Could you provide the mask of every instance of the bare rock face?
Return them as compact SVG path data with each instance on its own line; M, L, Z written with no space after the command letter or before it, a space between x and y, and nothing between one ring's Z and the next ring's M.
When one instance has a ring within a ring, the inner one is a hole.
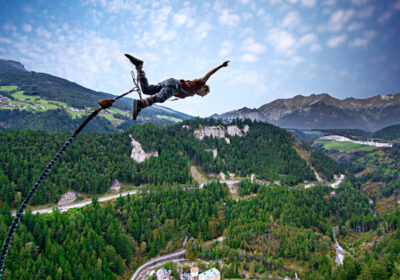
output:
M194 133L195 137L196 137L201 140L203 140L203 138L207 136L209 137L220 138L224 138L225 136L225 131L224 127L218 126L211 126L207 127L203 127L205 128L195 130Z
M203 140L206 136L210 137L219 138L224 138L227 144L230 144L230 139L225 136L237 136L241 137L245 136L248 132L249 130L249 126L247 125L242 129L235 125L231 125L226 128L222 126L207 126L201 129L198 129L194 131L194 133L195 137L201 140Z
M217 149L207 149L204 151L211 152L212 152L213 156L213 160L214 159L217 157L218 153Z
M146 153L142 148L140 143L138 142L130 135L131 140L132 148L131 158L137 162L139 163L144 161L154 156L158 157L158 152L152 152Z
M242 137L247 134L247 133L249 130L249 126L247 125L241 130L238 126L234 125L230 125L232 126L228 126L226 130L227 134L231 136L237 136Z
M220 172L218 176L221 180L226 180L226 177L224 173L222 172Z
M116 178L110 188L110 190L113 192L119 192L120 188L121 190L121 185L119 181Z
M59 201L58 204L59 207L69 204L75 201L77 197L77 193L71 190L61 196Z

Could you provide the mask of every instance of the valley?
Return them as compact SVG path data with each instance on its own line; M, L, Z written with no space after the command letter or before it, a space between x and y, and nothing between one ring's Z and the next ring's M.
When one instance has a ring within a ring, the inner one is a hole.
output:
M33 230L31 226L47 221L46 228L55 235L57 231L49 222L60 225L68 232L74 232L75 223L68 225L54 219L81 221L87 215L91 215L94 223L98 220L111 226L96 228L96 238L105 238L114 249L107 247L111 270L102 270L102 275L118 275L123 279L129 279L138 268L150 259L178 251L182 259L195 261L206 260L208 268L215 267L215 260L224 260L217 266L227 279L253 275L257 277L294 277L296 273L301 279L313 279L317 275L332 277L341 271L346 274L349 259L361 266L366 259L357 256L356 251L375 239L366 238L365 233L382 231L381 226L394 211L374 209L389 195L378 196L376 190L359 188L359 180L349 172L366 156L370 163L366 164L371 171L380 166L387 166L386 172L393 173L396 162L389 159L396 146L368 151L360 151L350 168L342 160L347 151L333 156L339 160L340 169L335 166L336 162L320 152L310 152L306 146L287 149L286 145L295 145L289 134L268 124L239 122L226 125L212 120L192 120L170 127L161 127L148 124L136 126L128 131L116 134L83 134L81 140L69 152L43 187L46 191L37 193L36 209L26 214L24 221L23 232ZM13 143L10 153L28 159L35 154L37 167L33 166L26 170L38 170L62 141L65 135L46 132L20 132L2 131L2 143ZM57 198L68 190L59 187L61 182L71 182L72 177L74 182L82 181L71 188L87 194L85 200L70 203L57 209L39 207L41 201ZM260 151L268 158L275 153L276 167L282 165L282 169L270 170L270 164L264 168L245 169L251 165L252 151L240 151L241 147L251 147L259 151L255 162L260 163ZM79 158L82 150L88 159L84 161L76 160L76 173L64 178L56 170L64 170L75 157ZM17 165L14 170L11 163L19 163L8 151L2 155L12 160L3 169L19 178ZM104 175L107 180L97 186L92 183L85 187L86 178L95 178L93 171ZM109 191L114 179L124 182L119 194L101 195ZM33 239L24 233L24 243L37 242L43 237L36 231ZM10 250L11 259L29 260L17 251L18 247ZM397 227L386 228L382 240L390 240ZM56 239L60 256L65 242L74 248L71 241ZM227 239L213 246L206 242L222 235ZM370 153L380 153L382 162L374 165ZM284 168L288 156L296 164L288 170ZM200 138L198 129L215 133ZM124 247L135 254L123 250L118 240L132 244ZM13 196L8 202L17 206L19 196ZM81 173L87 163L91 166L90 173ZM2 188L2 201L7 202L7 192ZM116 234L115 227L119 228L119 237L113 241L112 233ZM190 241L181 252L185 237L190 237ZM330 182L332 188L328 188L318 181ZM105 247L94 250L100 257ZM40 143L47 143L51 149L47 151ZM296 168L307 171L300 177ZM2 222L7 222L7 214L3 211ZM235 134L226 134L230 125ZM349 238L358 240L350 246ZM342 261L334 266L336 256ZM9 187L18 186L19 181L15 181ZM336 237L332 236L332 228L336 228ZM275 140L284 145L273 146ZM128 186L143 186L129 190ZM84 232L94 226L86 225ZM97 199L91 199L95 190ZM238 134L246 127L246 133ZM312 267L318 262L318 270ZM42 258L48 253L41 251ZM133 169L141 172L132 174ZM53 145L46 139L53 139ZM39 153L36 147L42 147ZM95 210L97 218L92 216Z

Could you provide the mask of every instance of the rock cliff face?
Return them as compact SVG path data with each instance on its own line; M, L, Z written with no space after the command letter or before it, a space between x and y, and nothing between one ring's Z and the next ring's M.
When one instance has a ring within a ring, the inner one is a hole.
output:
M235 125L233 125L226 127L226 128L222 126L207 126L201 129L198 129L194 131L194 133L195 137L201 140L205 137L224 138L228 144L230 144L230 140L226 137L227 135L232 136L237 136L242 137L247 134L249 130L249 126L247 125L242 129Z
M148 159L153 156L159 157L158 156L158 152L152 152L146 153L142 148L140 143L138 142L130 135L131 140L132 148L131 158L137 162L139 163L144 161Z
M400 123L400 94L379 95L365 99L348 98L343 100L336 99L327 94L313 94L309 96L299 95L289 99L279 99L264 105L257 109L244 108L219 115L212 115L216 118L228 119L248 119L269 122L284 128L309 129L334 129L338 128L361 129L369 131L373 131L391 125Z

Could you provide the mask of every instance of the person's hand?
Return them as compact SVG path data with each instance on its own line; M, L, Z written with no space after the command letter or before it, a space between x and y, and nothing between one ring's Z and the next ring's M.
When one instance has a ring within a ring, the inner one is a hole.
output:
M231 61L226 61L220 65L223 67L227 67L229 62Z

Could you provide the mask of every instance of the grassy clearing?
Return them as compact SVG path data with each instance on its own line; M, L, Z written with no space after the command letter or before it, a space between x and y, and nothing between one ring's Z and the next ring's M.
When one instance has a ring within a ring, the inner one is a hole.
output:
M349 142L341 142L333 140L324 139L320 139L315 142L315 144L319 144L323 145L324 149L329 150L337 150L343 152L349 152L349 153L361 151L372 151L376 149L377 149L377 147L365 145Z
M183 121L182 120L174 117L161 115L156 115L157 118L162 119L167 119L178 123L179 122Z
M112 114L100 114L98 115L107 119L108 120L113 121L117 121L121 120L117 118Z
M81 118L87 115L87 113L85 112L73 112L69 110L66 110L66 112L70 115L72 119Z
M117 108L110 108L112 109L107 109L110 111L114 113L123 115L128 116L130 115L130 113L126 111L121 110Z
M20 101L12 100L7 101L12 104L18 105L31 106L32 104L28 102Z
M0 86L0 91L8 91L6 92L10 91L13 91L18 89L18 87L16 86Z
M191 174L194 179L194 180L200 184L206 183L208 180L206 176L196 167L195 166L191 166L190 169Z

